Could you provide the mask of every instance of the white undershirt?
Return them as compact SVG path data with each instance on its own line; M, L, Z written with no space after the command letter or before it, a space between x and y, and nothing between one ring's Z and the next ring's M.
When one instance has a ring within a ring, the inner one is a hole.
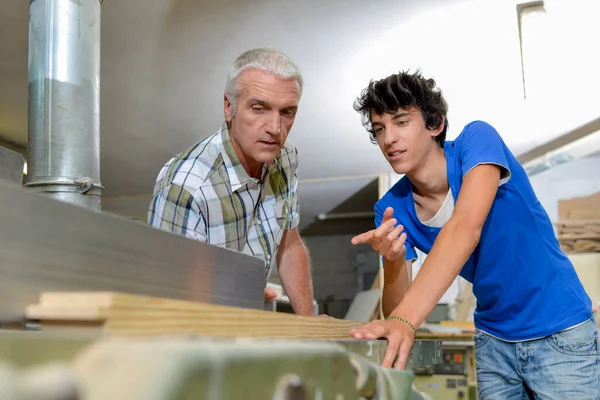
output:
M421 222L425 225L432 227L441 228L448 222L452 215L454 210L454 200L453 195L451 189L449 189L446 197L442 205L435 215L431 219L427 221Z

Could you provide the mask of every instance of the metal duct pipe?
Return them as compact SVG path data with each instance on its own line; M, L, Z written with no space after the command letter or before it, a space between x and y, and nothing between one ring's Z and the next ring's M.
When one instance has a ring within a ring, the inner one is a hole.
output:
M31 0L30 7L29 40L29 89L28 174L25 186L46 194L52 198L94 210L99 212L102 189L100 178L100 113L99 106L101 0Z
M541 156L525 163L523 166L530 177L560 165L598 153L600 150L600 131L596 132L567 144L560 148L552 150Z
M551 141L529 151L517 157L529 176L532 176L557 166L563 164L592 155L596 153L600 152L600 117L599 117L573 129L565 134Z

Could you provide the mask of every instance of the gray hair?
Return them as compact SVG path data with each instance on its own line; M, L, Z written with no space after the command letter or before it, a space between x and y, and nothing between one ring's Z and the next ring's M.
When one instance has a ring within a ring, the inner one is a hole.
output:
M225 89L225 93L229 96L232 106L232 116L235 115L239 91L237 85L237 81L240 75L244 70L252 68L271 73L285 79L294 79L298 86L301 97L303 86L303 79L300 71L298 67L288 56L277 50L269 48L258 48L246 51L236 59L231 67L229 72Z

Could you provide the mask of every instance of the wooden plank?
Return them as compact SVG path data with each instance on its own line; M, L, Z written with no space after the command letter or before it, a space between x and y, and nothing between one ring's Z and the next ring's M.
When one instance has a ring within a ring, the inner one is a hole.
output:
M61 320L84 321L102 321L106 320L106 311L100 308L91 307L45 307L37 304L28 306L25 313L27 318L38 320Z
M313 339L350 338L349 332L351 328L360 326L365 323L355 323L351 321L337 320L330 320L324 317L298 317L294 320L283 320L276 318L280 313L271 312L275 318L250 318L240 319L235 316L228 318L221 317L203 320L206 314L184 314L176 315L151 312L132 318L132 313L127 313L118 318L111 318L105 326L106 331L113 334L126 335L148 335L193 334L202 336L221 337L247 337Z
M600 219L595 218L591 218L589 219L563 219L558 221L552 222L556 225L561 226L569 226L574 225L572 226L589 225L600 225Z
M419 333L419 331L416 335L416 339L438 339L442 340L455 339L462 339L469 340L473 339L473 333L444 333L440 332L436 333L432 332L427 332Z
M581 228L576 228L560 229L558 230L558 234L559 238L562 235L568 234L583 235L589 234L591 233L596 234L600 233L600 228L595 228L583 227Z
M102 323L101 329L108 334L127 335L194 334L204 336L227 337L268 337L291 338L350 338L349 332L351 328L363 326L365 322L319 317L305 317L289 314L159 298L129 295L121 293L105 292L78 292L73 293L43 293L38 304L30 305L26 311L26 316L31 319L42 320L42 326L65 326L70 322L72 326L98 321Z
M475 330L474 322L462 321L440 321L440 326L449 326L461 328L464 331L468 331L470 332Z
M583 252L600 252L600 241L582 240L578 240L570 246L572 251Z
M599 239L600 241L600 232L587 232L585 233L565 233L560 235L559 238L560 240L564 239L567 240L588 239Z
M597 232L595 233L600 232L600 224L598 225L591 225L569 226L558 226L557 229L559 234L564 233L576 233Z

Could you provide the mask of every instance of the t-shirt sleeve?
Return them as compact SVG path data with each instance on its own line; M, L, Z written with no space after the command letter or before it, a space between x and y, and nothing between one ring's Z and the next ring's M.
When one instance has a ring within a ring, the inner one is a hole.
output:
M511 174L505 150L505 145L497 130L485 122L477 121L470 124L462 134L463 136L458 144L458 154L461 165L461 172L463 180L467 173L477 166L483 164L495 164L501 168L501 177L499 187L509 181Z
M417 255L413 244L411 243L409 235L407 231L407 238L405 242L406 252L406 261L412 261L417 259ZM375 210L375 226L378 227L380 226L382 221L384 212L386 207L382 207L377 202L374 208ZM401 224L399 221L397 225Z

